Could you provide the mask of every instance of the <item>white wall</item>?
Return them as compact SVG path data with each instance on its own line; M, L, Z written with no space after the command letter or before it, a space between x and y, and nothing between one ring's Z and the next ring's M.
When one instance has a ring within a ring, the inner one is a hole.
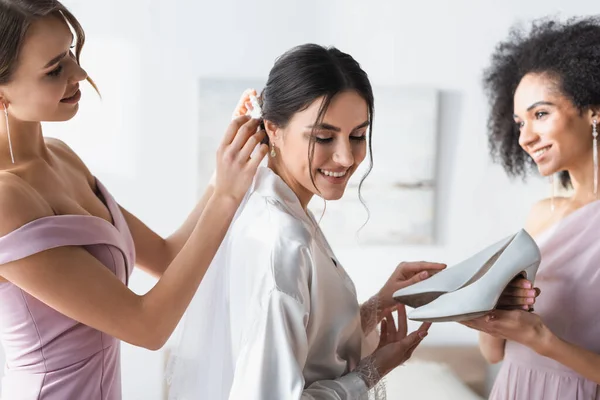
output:
M532 202L548 193L546 182L533 179L527 185L507 180L500 168L489 163L485 133L486 103L481 91L480 77L495 43L504 37L513 22L551 14L578 15L600 13L600 7L596 0L474 1L463 0L426 2L337 0L323 1L206 1L108 0L92 3L82 0L64 0L86 28L88 43L83 59L90 75L95 76L105 98L102 104L87 90L81 105L81 115L67 126L51 125L47 131L67 138L108 186L120 202L161 234L168 234L180 224L194 205L199 187L206 183L197 176L198 122L196 118L196 81L201 76L265 78L276 56L296 44L307 42L332 44L352 54L360 62L376 84L420 84L442 89L438 176L438 245L423 247L369 248L341 248L337 252L357 284L359 295L363 299L375 292L400 260L429 260L453 263L491 241L520 227ZM161 399L162 355L123 345L124 399ZM475 342L475 334L455 324L440 324L433 327L427 343ZM135 291L144 292L153 282L138 272L131 283Z

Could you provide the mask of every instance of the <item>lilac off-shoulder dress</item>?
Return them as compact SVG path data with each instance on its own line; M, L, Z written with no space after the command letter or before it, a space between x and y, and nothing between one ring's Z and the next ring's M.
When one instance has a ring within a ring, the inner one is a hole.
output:
M6 354L6 359L1 398L5 400L67 400L74 399L97 400L121 400L120 355L120 343L117 339L65 316L10 283L0 283L0 341ZM98 217L79 215L61 215L45 217L31 222L0 238L0 264L18 260L49 249L64 246L81 246L96 258L120 280L127 285L135 260L133 239L118 205L102 184L97 182L98 189L105 201L113 220L112 224Z

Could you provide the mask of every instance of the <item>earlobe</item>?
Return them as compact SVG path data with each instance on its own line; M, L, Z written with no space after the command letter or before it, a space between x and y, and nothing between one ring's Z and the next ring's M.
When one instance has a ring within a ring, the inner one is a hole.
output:
M10 102L7 98L4 92L0 91L0 110L4 110L4 108L9 108L10 104Z
M274 123L272 121L264 120L264 125L267 135L269 138L270 143L275 143L278 139L280 135L280 132L278 126Z

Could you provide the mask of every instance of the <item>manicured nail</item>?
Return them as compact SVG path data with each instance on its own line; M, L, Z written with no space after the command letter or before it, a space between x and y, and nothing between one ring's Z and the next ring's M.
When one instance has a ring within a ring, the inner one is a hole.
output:
M527 280L524 284L524 287L529 289L530 288L532 287L531 283L528 281Z
M425 338L428 334L428 332L426 331L421 331L423 332L419 332L419 336L421 339Z
M527 298L526 302L529 304L533 304L534 303L534 299L530 298Z
M424 279L428 277L428 272L426 271L424 271L420 273L420 278Z

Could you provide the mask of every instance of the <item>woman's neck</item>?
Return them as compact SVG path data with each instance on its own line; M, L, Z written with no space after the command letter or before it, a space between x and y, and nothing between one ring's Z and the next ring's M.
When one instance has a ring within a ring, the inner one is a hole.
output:
M5 116L0 117L0 160L2 160L2 164L12 164L10 149L12 148L13 157L16 165L36 159L42 158L48 160L49 156L48 150L43 137L41 123L37 122L27 122L17 121L9 117L9 121L10 137L7 129Z
M309 203L314 195L313 193L309 191L303 186L295 180L291 174L283 167L277 162L273 159L269 159L268 163L268 167L280 177L288 186L294 192L300 203L303 209L306 211Z
M584 205L600 198L598 194L594 194L594 164L590 153L590 157L582 157L577 165L572 167L567 170L569 174L573 188L573 194L571 198L572 202L579 205ZM599 170L596 174L600 174Z

